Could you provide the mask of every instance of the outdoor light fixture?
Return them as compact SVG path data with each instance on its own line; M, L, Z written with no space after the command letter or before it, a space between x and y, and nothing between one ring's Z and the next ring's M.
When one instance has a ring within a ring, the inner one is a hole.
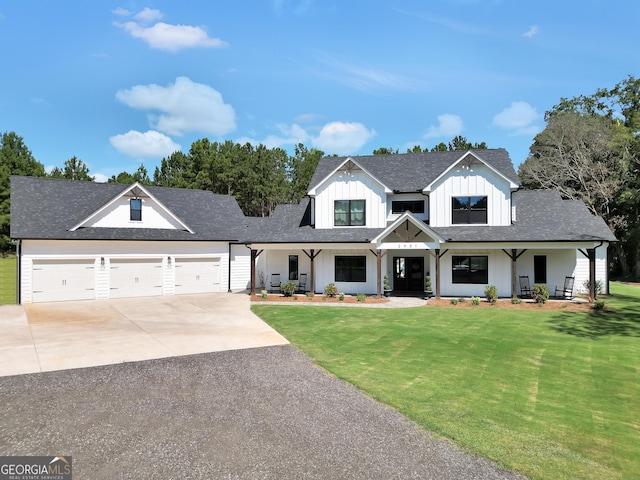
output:
M103 270L105 269L105 258L103 257L101 257L100 263L102 271Z

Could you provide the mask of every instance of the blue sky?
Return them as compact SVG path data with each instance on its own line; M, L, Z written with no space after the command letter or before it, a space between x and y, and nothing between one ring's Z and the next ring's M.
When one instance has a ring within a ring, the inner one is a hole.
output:
M179 149L187 153L193 141L203 138L279 146L291 151L300 142L330 154L369 154L378 147L398 148L402 152L416 144L428 148L462 134L470 141L508 149L516 166L525 159L534 136L544 127L544 113L562 98L594 93L598 88L610 88L630 75L639 76L640 2L615 0L550 1L544 0L266 0L174 1L0 0L0 44L3 48L0 82L0 132L15 131L45 167L61 166L74 155L83 160L99 181L122 171L134 172L142 162L151 174L162 158Z

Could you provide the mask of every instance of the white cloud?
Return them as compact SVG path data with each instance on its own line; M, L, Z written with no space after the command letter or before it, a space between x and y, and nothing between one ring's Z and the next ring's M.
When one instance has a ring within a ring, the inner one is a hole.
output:
M277 127L284 136L271 135L267 136L265 140L262 143L269 148L280 147L284 145L296 145L299 143L303 143L309 140L310 136L305 129L296 124L290 126L279 124Z
M151 130L143 133L134 130L130 130L129 132L111 137L109 139L112 146L119 152L138 159L151 158L160 158L168 156L176 151L181 150L181 146L173 142L171 138L159 132Z
M109 178L106 175L98 173L93 176L94 177L94 181L98 183L107 183Z
M524 134L529 135L538 133L541 129L533 123L539 118L537 111L530 105L526 102L520 101L512 102L510 106L494 116L493 121L493 125L516 134Z
M112 13L119 16L130 16L131 14L131 12L125 8L119 7L113 10L112 9Z
M151 9L146 7L133 17L141 22L146 23L150 23L157 20L161 19L164 15L160 11L156 9Z
M439 123L438 126L431 126L424 135L424 139L443 137L454 137L461 134L463 130L463 122L460 116L452 114L442 114L437 117Z
M330 154L336 153L341 155L354 153L375 136L376 131L367 129L363 124L356 122L340 122L336 121L324 125L320 131L318 136L312 138L312 145Z
M163 17L162 13L158 10L146 8L132 17L137 21L131 21L124 23L114 22L114 25L127 31L132 37L142 39L152 48L174 52L186 48L219 48L226 47L228 43L216 38L211 38L203 27L184 25L176 25L159 22L151 26L146 25ZM130 15L127 10L119 8L112 12L118 15Z
M160 115L150 114L149 117L152 128L171 135L180 135L188 131L195 131L220 136L235 130L235 112L232 106L225 103L220 93L208 85L193 82L187 77L177 77L175 83L165 87L154 84L146 85L138 85L131 88L121 90L116 93L116 98L123 103L135 109L164 112Z
M524 37L526 37L530 39L534 37L539 31L539 27L536 25L532 25L529 30L522 35Z
M313 147L323 150L328 154L337 154L342 155L355 153L370 140L376 136L376 132L372 129L370 130L362 124L357 122L336 122L328 123L321 127L317 136L312 135L304 128L297 124L287 125L277 125L282 135L270 135L261 141L247 137L241 137L235 140L239 144L249 143L253 145L263 144L271 148L310 142Z

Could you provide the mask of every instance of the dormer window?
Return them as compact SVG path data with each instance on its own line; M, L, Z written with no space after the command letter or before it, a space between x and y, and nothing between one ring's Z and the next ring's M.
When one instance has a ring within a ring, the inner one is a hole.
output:
M466 196L464 197L452 197L452 224L487 224L487 196Z
M365 200L336 200L334 203L334 226L365 226Z
M142 221L142 199L130 199L130 221Z

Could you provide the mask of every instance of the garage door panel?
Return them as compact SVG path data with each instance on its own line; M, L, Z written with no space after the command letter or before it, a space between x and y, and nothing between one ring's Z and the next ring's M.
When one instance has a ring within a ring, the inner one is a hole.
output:
M116 259L112 259L110 267L110 298L120 298L150 296L158 296L163 294L163 271L161 259L131 259L124 260Z
M220 259L186 258L177 258L175 262L175 290L176 294L187 294L206 293L221 292L220 270Z
M34 261L32 271L32 302L66 301L95 299L95 268L93 260L80 260L63 259L59 260L50 260Z

